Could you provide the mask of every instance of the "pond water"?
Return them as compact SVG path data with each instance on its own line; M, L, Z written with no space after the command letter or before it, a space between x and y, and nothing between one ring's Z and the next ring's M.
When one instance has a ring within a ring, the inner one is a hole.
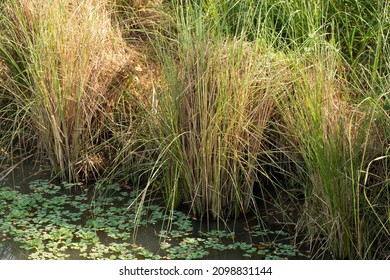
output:
M286 229L278 225L265 228L256 216L240 217L222 224L215 222L206 222L191 218L185 208L173 211L166 211L159 198L150 196L141 209L134 201L141 196L142 192L114 184L103 187L106 191L104 196L93 196L77 185L47 180L51 173L39 171L31 162L9 174L0 184L0 259L209 259L305 259L310 258L307 252L297 248L292 237Z

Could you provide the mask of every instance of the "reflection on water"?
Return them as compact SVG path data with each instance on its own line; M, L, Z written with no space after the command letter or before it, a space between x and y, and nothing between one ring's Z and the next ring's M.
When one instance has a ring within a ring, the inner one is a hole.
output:
M25 251L21 250L15 242L8 240L6 241L2 241L2 247L0 247L0 260L20 260L27 259L27 255Z
M12 166L3 164L0 168L0 186L7 186L11 187L15 186L19 186L23 189L27 189L28 183L34 180L41 179L50 179L52 175L48 167L43 166L33 161L25 161L21 164L19 164ZM57 183L60 181L56 180L54 181Z

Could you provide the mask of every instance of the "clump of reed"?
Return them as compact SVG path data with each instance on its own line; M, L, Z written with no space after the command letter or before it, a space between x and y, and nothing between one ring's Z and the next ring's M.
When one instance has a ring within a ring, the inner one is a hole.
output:
M55 171L68 179L98 175L105 165L100 163L107 146L113 160L111 167L104 175L109 179L125 178L139 183L143 188L134 206L146 203L146 195L157 189L162 191L168 210L186 203L195 216L222 220L244 213L256 206L253 190L254 182L262 177L277 180L280 173L286 185L276 191L285 191L296 205L302 202L297 231L303 231L311 245L319 245L336 258L388 258L390 213L389 170L389 92L390 56L389 39L390 1L319 0L309 4L303 1L248 0L236 1L187 0L155 1L150 5L143 1L94 1L90 0L42 1L11 0L1 2L0 79L2 86L0 92L0 147L3 154L42 152L50 161ZM129 37L127 43L141 42L136 47L149 57L141 59L125 45L117 26ZM303 198L298 202L294 196L296 188L303 192ZM164 23L158 21L163 13ZM119 12L111 15L112 8Z
M387 171L382 167L375 173L367 171L372 162L379 160L387 162L389 157L385 155L386 139L374 120L379 114L378 107L374 106L367 100L359 104L354 104L351 99L352 92L344 77L338 54L331 51L330 46L322 46L318 43L318 52L312 58L313 52L306 58L302 59L302 55L294 67L292 91L278 102L284 128L282 133L288 140L292 147L293 158L297 170L301 170L300 179L304 192L303 225L313 243L319 242L337 258L368 258L374 254L373 249L376 242L388 233L387 223L382 207L388 210L386 199L382 201L380 207L373 207L372 200L379 202L379 195L384 195L388 198L388 175L383 176ZM371 198L367 198L367 177L378 179L381 175L383 180L375 180L376 191L371 192ZM377 211L383 212L380 218Z
M285 174L292 177L294 182L298 182L304 193L303 215L300 222L306 233L310 244L321 244L323 250L332 253L334 258L383 258L389 251L389 242L385 241L389 234L389 174L388 170L389 150L389 115L385 108L389 101L389 7L389 1L363 1L317 1L312 5L296 1L262 1L258 8L258 34L274 43L275 48L283 50L291 59L292 67L290 73L292 78L288 93L277 100L279 117L276 121L281 127L280 134L292 148L284 148L286 156L292 160L293 170L285 170Z
M1 100L8 104L0 110L8 110L9 126L7 136L2 139L20 147L24 152L39 151L44 158L49 159L54 171L65 179L72 180L84 179L88 177L95 177L102 171L104 158L98 144L105 132L105 124L114 108L120 92L119 86L126 77L125 69L130 66L130 57L137 55L129 51L119 32L112 23L109 1L76 0L56 1L35 0L31 1L20 0L4 1L1 7L1 21L2 31L0 41L1 56L10 71L10 82L4 85L6 97Z
M259 154L265 151L264 142L266 129L269 121L274 112L274 97L282 92L285 66L283 57L264 47L261 42L248 42L243 38L222 36L221 27L207 23L206 16L197 5L186 2L184 6L177 2L176 44L165 40L155 41L158 56L165 76L166 86L156 93L155 102L149 115L151 136L158 150L156 164L151 167L150 184L154 179L158 180L168 206L175 207L182 203L187 204L194 215L199 217L223 219L245 213L254 205L253 186L258 174L261 170L258 160Z

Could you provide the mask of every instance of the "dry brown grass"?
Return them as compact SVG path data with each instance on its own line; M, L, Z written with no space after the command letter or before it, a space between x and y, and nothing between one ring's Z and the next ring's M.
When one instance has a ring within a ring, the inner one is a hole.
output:
M12 59L25 69L24 85L19 85L19 91L11 93L15 102L28 111L32 128L35 132L39 147L49 158L55 170L65 178L76 180L80 178L96 177L103 167L98 167L101 162L92 159L100 158L97 146L106 122L110 118L123 89L129 79L136 79L135 74L139 68L140 55L126 45L119 30L112 25L112 19L110 1L78 0L54 1L32 0L11 1L6 8L6 29L7 49Z

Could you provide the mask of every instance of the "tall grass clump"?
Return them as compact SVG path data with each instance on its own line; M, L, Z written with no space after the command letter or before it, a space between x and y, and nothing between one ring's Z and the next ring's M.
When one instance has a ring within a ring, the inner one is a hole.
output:
M316 52L312 53L307 57L300 57L292 71L295 75L293 82L293 89L279 105L285 129L283 133L289 140L295 154L294 161L297 165L297 170L301 170L300 179L305 194L303 223L313 244L317 242L337 258L371 258L375 253L377 241L388 235L388 177L388 171L383 166L373 173L367 170L373 161L387 162L386 155L386 137L374 121L379 114L378 108L367 101L355 104L352 100L353 89L344 78L339 54L328 44L323 45L319 42ZM380 201L381 206L373 208L373 201L378 202L383 194L386 198ZM375 183L369 186L364 176L371 178ZM370 199L366 196L368 188L370 189Z
M309 3L301 1L261 1L257 8L258 16L252 30L288 55L294 61L291 71L291 86L284 97L277 99L280 119L275 118L282 125L281 135L291 145L291 149L287 149L286 156L291 158L294 166L292 171L286 169L285 174L295 174L292 181L299 182L305 194L302 223L311 244L319 244L336 258L382 258L389 254L389 245L389 222L388 162L389 156L389 116L388 111L389 95L389 22L389 1L314 1Z
M276 54L269 50L260 42L247 42L244 37L224 35L224 24L210 21L207 13L202 7L187 1L179 2L174 5L176 14L172 37L167 40L163 37L155 41L158 58L165 76L166 86L156 94L154 105L148 116L151 135L147 139L153 139L158 150L156 163L151 170L150 179L159 181L168 207L176 207L182 203L188 204L193 214L199 217L223 219L247 212L253 205L253 186L258 174L261 170L258 160L259 155L265 151L264 141L269 119L274 113L274 96L283 91L284 67L283 56Z
M10 82L1 86L5 91L2 101L6 104L1 109L9 123L7 135L2 135L2 139L13 147L19 146L25 153L40 152L43 158L48 158L55 172L65 179L74 180L97 175L101 170L103 157L97 147L104 133L104 123L113 110L118 94L116 84L124 79L123 71L129 63L129 52L119 32L112 26L109 1L76 0L56 1L35 0L31 1L19 0L11 0L1 3L1 34L0 43L1 57L9 69Z

